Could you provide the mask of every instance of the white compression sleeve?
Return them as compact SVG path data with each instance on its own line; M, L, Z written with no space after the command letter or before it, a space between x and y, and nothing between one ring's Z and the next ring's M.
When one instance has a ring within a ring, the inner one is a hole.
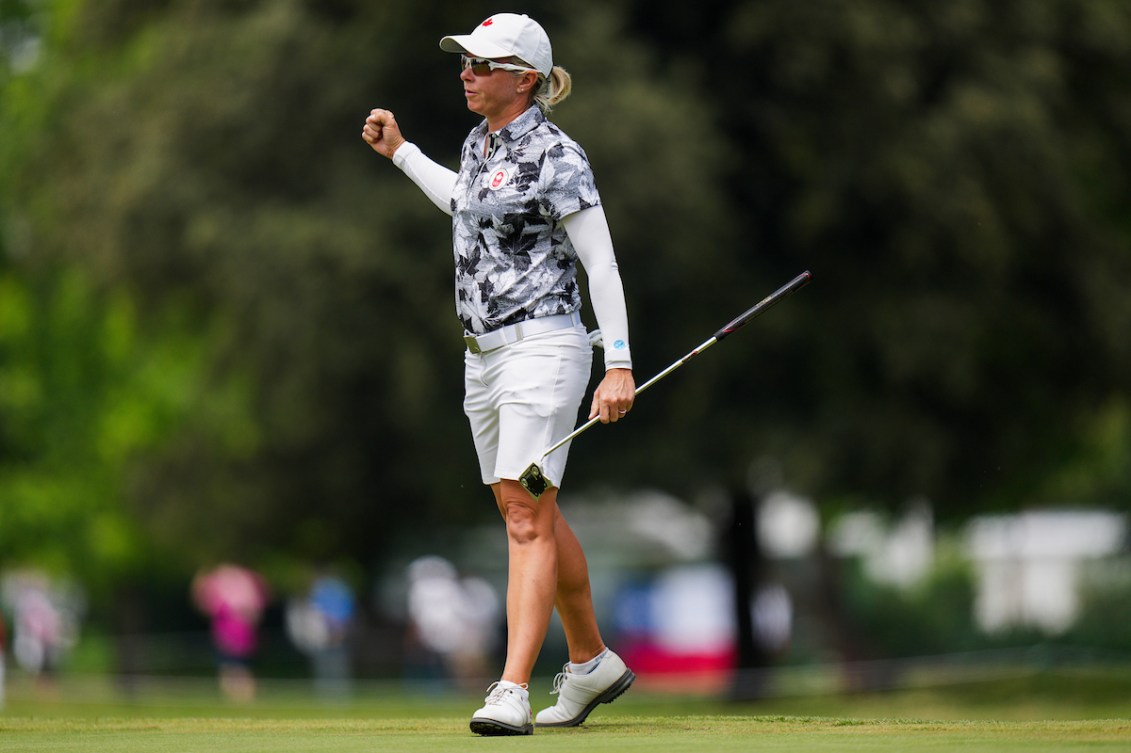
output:
M631 368L631 353L629 345L627 311L622 282L615 256L609 227L602 207L598 205L569 215L563 219L563 225L588 276L590 297L603 338L606 368Z
M448 215L452 214L451 201L457 173L429 159L414 143L404 142L395 152L393 158L394 165L403 171L425 194L435 205Z

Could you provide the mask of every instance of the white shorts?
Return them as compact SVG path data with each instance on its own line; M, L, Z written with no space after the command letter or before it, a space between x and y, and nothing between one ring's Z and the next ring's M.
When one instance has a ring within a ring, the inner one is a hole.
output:
M503 479L517 480L530 464L539 461L540 453L576 428L580 405L590 379L593 355L591 345L583 325L531 336L520 341L482 354L465 353L465 392L464 409L469 421L479 461L483 484L494 484ZM546 477L559 487L564 474L569 447L568 443L540 463Z

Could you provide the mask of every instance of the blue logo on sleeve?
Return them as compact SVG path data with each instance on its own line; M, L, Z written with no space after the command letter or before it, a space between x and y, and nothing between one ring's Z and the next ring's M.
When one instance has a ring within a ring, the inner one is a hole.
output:
M625 341L617 339L613 345L614 349L619 350L624 350L627 346Z

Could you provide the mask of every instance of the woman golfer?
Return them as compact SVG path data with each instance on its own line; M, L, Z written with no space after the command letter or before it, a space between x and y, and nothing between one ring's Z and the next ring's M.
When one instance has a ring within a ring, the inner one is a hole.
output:
M484 706L472 715L470 730L481 735L531 734L534 726L578 726L598 704L613 701L636 679L621 659L604 645L595 619L584 552L557 505L556 492L564 474L568 445L550 455L541 465L552 487L535 501L517 481L539 451L571 431L591 373L592 347L579 315L582 303L577 279L577 262L585 266L593 308L603 335L606 371L592 398L590 418L614 423L632 408L634 392L625 301L610 234L590 166L582 148L546 118L551 107L567 97L572 87L568 72L553 64L550 40L540 25L525 15L502 13L486 19L468 35L445 36L440 49L461 55L461 81L468 109L484 119L464 141L457 174L435 163L404 138L391 111L375 108L366 120L362 136L376 152L393 160L453 222L456 310L465 331L465 411L469 419L484 483L491 486L508 535L507 656L500 680L489 687ZM555 606L565 629L570 661L554 681L557 703L532 717L527 685Z

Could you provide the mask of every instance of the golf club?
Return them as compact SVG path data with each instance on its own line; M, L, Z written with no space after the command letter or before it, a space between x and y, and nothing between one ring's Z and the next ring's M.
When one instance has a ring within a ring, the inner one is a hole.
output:
M732 333L788 295L806 285L812 278L811 272L804 271L717 331L706 341L637 388L634 393L637 397L650 387L673 372L710 347ZM541 466L546 457L599 422L599 418L595 417L580 425L575 430L546 449L519 477L519 482L534 499L538 499L553 484L543 473Z

